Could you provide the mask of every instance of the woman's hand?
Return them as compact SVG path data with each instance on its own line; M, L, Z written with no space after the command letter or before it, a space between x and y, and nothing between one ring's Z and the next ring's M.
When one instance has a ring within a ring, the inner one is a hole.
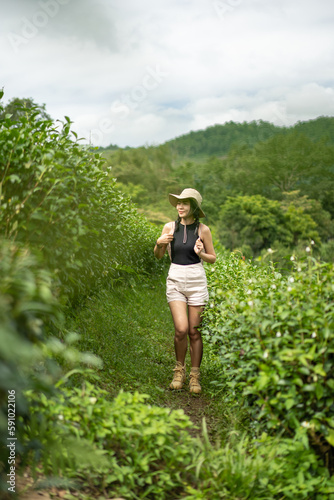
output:
M200 256L200 255L204 250L204 246L202 240L199 238L198 238L195 243L194 250L197 255Z
M173 240L174 236L174 223L170 222L170 223L165 224L161 235L156 241L154 248L154 254L157 259L161 259L164 255L166 251L167 247L168 244Z
M172 241L174 237L173 233L164 233L166 234L162 234L156 241L157 246L160 247L163 245L167 245Z

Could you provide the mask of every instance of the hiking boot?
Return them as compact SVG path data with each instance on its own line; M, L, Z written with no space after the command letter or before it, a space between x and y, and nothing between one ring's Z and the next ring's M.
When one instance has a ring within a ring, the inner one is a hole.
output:
M178 390L182 388L186 378L185 368L185 364L183 367L182 363L177 361L176 364L175 368L173 369L174 373L173 379L171 383L170 384L170 389Z
M201 391L201 387L199 382L200 374L200 369L198 368L191 368L189 385L190 391L190 393L197 394L199 394Z

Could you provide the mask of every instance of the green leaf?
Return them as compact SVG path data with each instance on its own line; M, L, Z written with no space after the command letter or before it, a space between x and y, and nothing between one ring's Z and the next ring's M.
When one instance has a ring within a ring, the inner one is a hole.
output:
M321 383L317 383L315 389L316 396L319 401L323 396L324 392L323 385Z
M21 180L19 176L15 174L12 174L8 176L8 178L11 182L12 183L19 182L17 183L21 182Z
M325 435L325 439L327 440L330 445L334 447L334 430L332 429L330 429L328 433L328 435Z
M290 398L285 401L285 407L288 411L289 410L295 405L295 400Z
M324 369L322 364L317 364L313 369L314 373L315 373L324 377L326 377L327 374L326 373Z

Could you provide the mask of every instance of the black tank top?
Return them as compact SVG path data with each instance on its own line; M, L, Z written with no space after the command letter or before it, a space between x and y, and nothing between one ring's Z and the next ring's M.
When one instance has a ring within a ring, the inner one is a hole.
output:
M183 243L184 235L184 226L180 222L178 230L174 231L174 238L171 243L171 257L172 263L183 265L188 265L200 263L201 261L197 254L195 253L194 248L195 243L199 236L194 234L196 226L196 222L186 226L187 235L187 239L186 243Z

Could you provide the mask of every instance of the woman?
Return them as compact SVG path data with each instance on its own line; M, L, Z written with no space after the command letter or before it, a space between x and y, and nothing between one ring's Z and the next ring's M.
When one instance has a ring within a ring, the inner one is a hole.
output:
M202 198L199 192L194 189L189 188L183 190L180 195L169 194L169 201L178 210L178 219L174 222L167 223L164 227L161 236L157 239L154 249L155 258L162 258L168 248L172 262L169 271L167 279L167 298L173 319L175 330L174 347L175 345L176 363L173 380L170 385L170 389L181 389L186 379L185 360L189 335L190 345L191 368L189 386L191 393L198 394L202 391L199 381L201 360L203 352L203 345L201 335L198 329L201 322L201 316L205 305L208 300L208 292L205 272L202 262L215 263L216 255L213 246L210 229L198 220L206 216L201 208Z

